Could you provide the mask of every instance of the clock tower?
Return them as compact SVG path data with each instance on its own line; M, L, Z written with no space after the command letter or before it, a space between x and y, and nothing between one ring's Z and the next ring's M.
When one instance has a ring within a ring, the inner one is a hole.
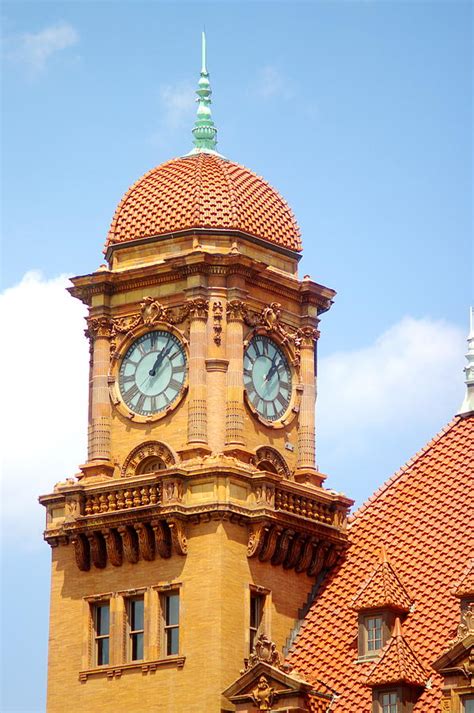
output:
M264 634L282 652L305 606L346 546L346 516L351 500L323 487L324 478L315 465L316 349L320 316L330 308L335 292L307 278L298 279L297 268L302 248L298 226L288 205L265 180L216 152L216 130L210 113L211 94L204 43L193 151L150 170L129 189L115 211L105 248L106 264L91 274L73 278L70 293L89 307L86 335L90 343L88 458L76 476L57 484L52 493L39 498L47 513L45 538L52 548L52 571L47 713L141 711L217 713L236 709L225 693Z

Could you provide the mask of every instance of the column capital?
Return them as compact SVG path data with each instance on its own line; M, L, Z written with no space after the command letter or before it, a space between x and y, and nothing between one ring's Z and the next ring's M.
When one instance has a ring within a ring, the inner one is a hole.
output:
M189 320L200 320L207 321L208 317L209 307L209 300L202 298L195 298L187 301L187 305L189 312Z

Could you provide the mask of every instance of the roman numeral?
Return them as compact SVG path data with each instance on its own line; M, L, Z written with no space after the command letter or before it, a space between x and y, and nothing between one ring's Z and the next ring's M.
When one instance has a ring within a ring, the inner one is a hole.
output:
M168 386L169 389L171 387L173 390L178 391L181 389L181 383L175 379L173 378L171 378L171 379Z
M280 393L279 393L276 398L276 399L280 404L283 407L285 407L287 403L287 399Z
M122 377L122 384L124 385L134 381L135 379L135 375L133 374L125 376Z
M136 405L137 410L142 411L143 409L146 398L147 397L143 394L141 394Z
M157 409L157 403L156 396L152 396L151 399L151 406L150 408L152 412L155 412Z
M129 390L125 392L124 397L124 399L128 402L130 402L139 392L138 386L135 383Z
M173 366L173 373L176 374L180 374L185 372L185 365L179 365L177 366Z

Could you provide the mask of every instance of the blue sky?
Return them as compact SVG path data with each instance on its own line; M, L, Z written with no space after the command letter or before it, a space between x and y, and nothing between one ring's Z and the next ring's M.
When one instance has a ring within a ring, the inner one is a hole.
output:
M318 460L330 486L362 501L452 417L463 397L462 370L472 279L472 8L470 2L395 2L371 1L198 3L124 2L4 2L2 6L3 112L2 143L3 325L11 343L20 343L25 330L32 336L42 377L34 381L10 379L4 473L3 589L5 655L2 711L44 711L50 550L41 541L42 513L33 498L75 472L84 458L86 360L81 311L65 293L62 275L88 273L102 262L101 250L115 207L126 188L151 167L190 148L202 26L206 27L219 151L268 179L291 204L302 229L304 248L301 272L337 290L336 304L321 322L318 423ZM31 423L24 413L33 407L47 430L24 440ZM18 348L16 370L28 353ZM27 685L23 660L28 650Z

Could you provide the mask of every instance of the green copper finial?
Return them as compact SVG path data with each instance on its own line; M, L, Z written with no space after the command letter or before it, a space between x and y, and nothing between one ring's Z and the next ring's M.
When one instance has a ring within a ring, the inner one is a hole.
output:
M217 140L216 141L217 130L212 119L211 108L211 95L212 93L206 63L206 40L205 33L202 31L202 44L201 71L197 89L198 103L197 116L194 127L192 131L194 137L193 141L195 148L192 152L201 151L215 151Z

